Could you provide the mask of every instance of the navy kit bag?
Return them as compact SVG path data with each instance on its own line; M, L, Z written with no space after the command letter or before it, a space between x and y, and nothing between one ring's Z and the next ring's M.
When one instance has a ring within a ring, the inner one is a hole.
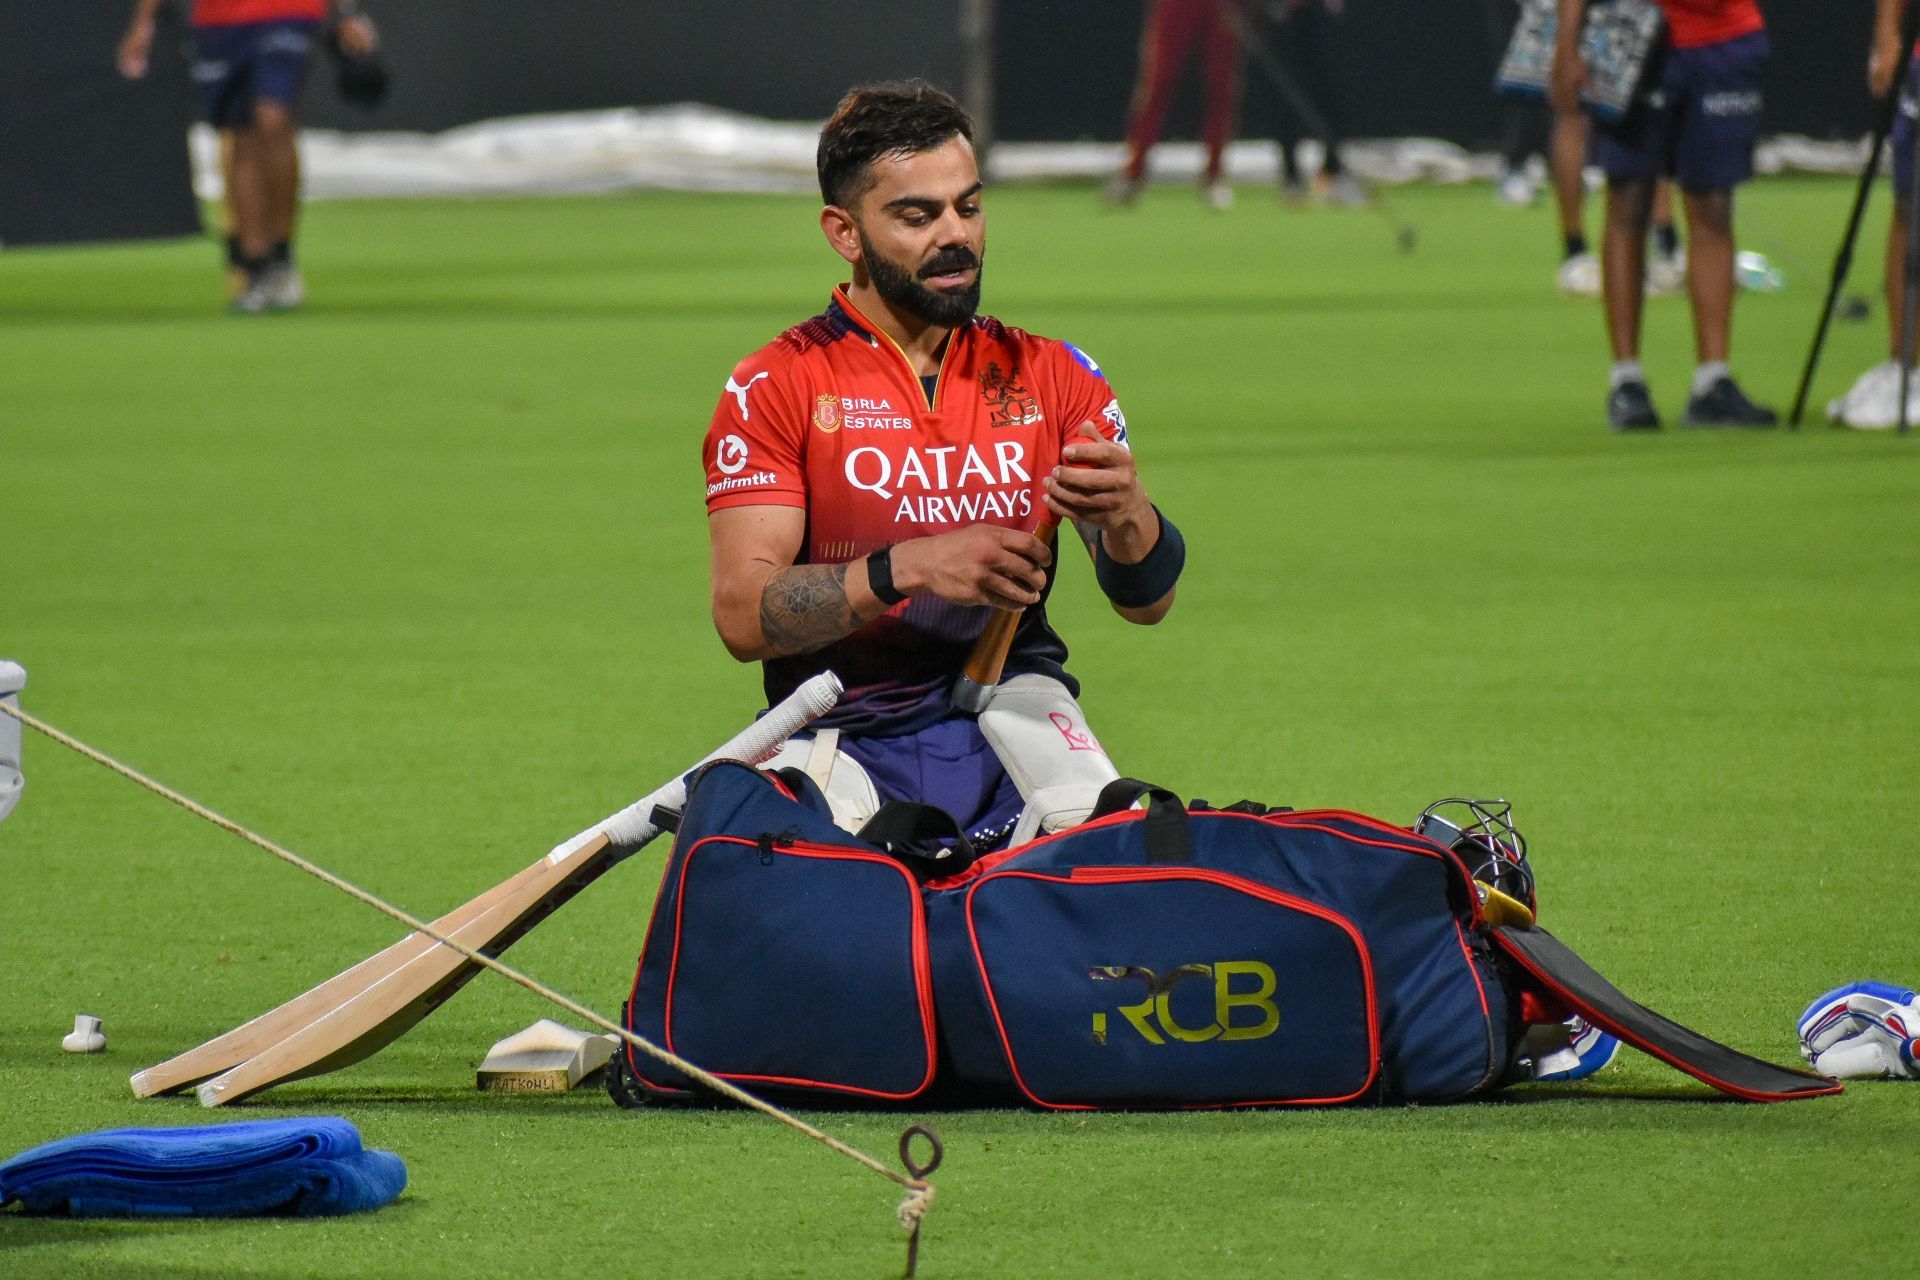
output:
M859 835L837 828L809 778L720 761L693 774L625 1013L627 1027L725 1079L764 1093L845 1103L1020 1102L1050 1108L1175 1108L1448 1101L1479 1095L1507 1077L1529 1023L1556 1024L1575 1014L1734 1096L1769 1101L1838 1091L1829 1079L1751 1059L1628 1000L1531 919L1531 873L1491 842L1422 819L1426 834L1343 810L1278 811L1245 803L1217 810L1125 778L1110 785L1086 823L977 860L945 816L921 806L885 806ZM690 1081L626 1045L609 1072L609 1089L622 1104L704 1097Z
M935 1015L920 885L904 862L834 826L804 773L784 782L736 762L715 762L693 774L625 1016L627 1028L729 1081L757 1090L897 1102L919 1097L933 1081L936 1061ZM623 1043L617 1072L656 1100L695 1097L685 1077Z
M1187 810L1173 796L1124 780L1111 786L1089 822L981 863L927 896L940 1014L958 1076L975 1084L1009 1087L1027 1102L1049 1107L1257 1105L1459 1098L1491 1085L1507 1063L1511 1015L1490 948L1475 932L1477 900L1460 858L1412 832L1351 813ZM1124 808L1143 790L1155 798L1146 811Z

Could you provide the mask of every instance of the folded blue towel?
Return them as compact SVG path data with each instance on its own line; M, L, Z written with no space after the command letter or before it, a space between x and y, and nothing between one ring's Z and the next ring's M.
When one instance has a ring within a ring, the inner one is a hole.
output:
M0 1206L19 1199L28 1212L88 1216L241 1216L276 1212L308 1216L342 1214L380 1207L397 1197L406 1184L406 1166L393 1152L363 1149L359 1132L343 1117L321 1117L159 1129L114 1129L62 1139L30 1149L0 1164Z

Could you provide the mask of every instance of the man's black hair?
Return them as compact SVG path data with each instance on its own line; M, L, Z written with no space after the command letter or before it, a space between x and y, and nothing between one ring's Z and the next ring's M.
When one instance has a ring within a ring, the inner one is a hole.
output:
M820 134L817 155L817 171L823 200L830 206L849 207L874 184L870 166L881 157L913 154L937 148L957 136L973 141L973 126L969 115L949 93L926 81L917 79L860 86L846 93Z

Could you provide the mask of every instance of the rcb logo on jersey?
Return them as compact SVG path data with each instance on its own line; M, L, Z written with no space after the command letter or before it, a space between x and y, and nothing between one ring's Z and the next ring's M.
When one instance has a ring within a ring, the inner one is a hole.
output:
M989 415L989 425L993 428L1030 425L1041 421L1043 416L1036 398L1020 383L1017 372L1007 373L995 362L990 362L978 378Z

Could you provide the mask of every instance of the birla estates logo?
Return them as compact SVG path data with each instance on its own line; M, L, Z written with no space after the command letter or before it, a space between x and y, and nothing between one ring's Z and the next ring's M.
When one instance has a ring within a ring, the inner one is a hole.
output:
M994 428L1031 425L1042 421L1043 415L1037 400L1022 384L1017 370L1010 373L1002 370L996 361L991 363L977 376L989 415L989 425Z
M838 431L842 424L842 417L840 397L834 394L822 394L817 397L813 420L814 425L823 433L830 434Z

